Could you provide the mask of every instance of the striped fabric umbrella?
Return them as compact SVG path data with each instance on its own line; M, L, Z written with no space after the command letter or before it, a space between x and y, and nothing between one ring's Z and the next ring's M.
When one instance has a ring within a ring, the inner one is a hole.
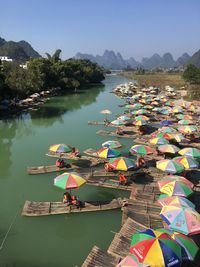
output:
M198 132L198 128L196 126L192 125L188 126L190 125L186 126L182 126L178 127L178 131L185 134L192 134L190 133Z
M86 183L86 180L80 176L80 174L74 172L72 173L68 173L66 172L61 175L57 176L54 180L54 185L62 189L74 189L78 188Z
M160 129L159 127L159 132L168 133L177 133L177 130L171 127L161 127Z
M131 118L126 115L122 115L120 116L116 119L122 121L120 120L125 121L131 120L129 119Z
M136 256L132 255L133 256L127 256L115 267L150 267L150 266L139 262Z
M184 139L185 141L185 137L181 134L172 134L172 139L174 139L177 143L178 141L178 143L183 141Z
M121 158L116 158L109 160L109 165L115 170L123 171L127 171L132 169L136 167L136 166L135 162L131 159L124 157L119 157Z
M185 184L192 189L194 188L194 184L190 181L184 177L176 175L167 175L167 176L162 178L161 180L177 181L179 181Z
M126 121L122 120L116 119L118 120L113 120L111 123L111 124L116 125L123 125L126 123L124 122Z
M158 150L164 153L170 153L174 154L178 152L180 150L177 146L169 144L165 144L167 145L162 145L158 146Z
M158 230L168 234L181 246L182 252L182 258L184 261L187 260L194 261L195 258L199 250L199 248L193 240L189 237L181 233L176 232L172 232L174 231L167 229L163 228Z
M103 143L102 144L103 147L105 148L109 148L113 149L122 147L121 143L118 141L112 140L108 140L110 141L107 141Z
M200 150L195 148L187 147L185 148L184 148L178 151L180 152L177 152L181 155L195 158L200 158Z
M149 118L148 117L144 115L139 115L141 116L136 116L135 119L137 122L138 120L141 121L139 120L145 121L149 121Z
M153 138L149 140L151 144L158 145L169 144L169 141L163 138Z
M149 112L145 109L141 109L136 111L131 112L131 114L135 115L139 115L148 114Z
M59 153L68 153L72 152L72 147L66 144L53 144L55 145L51 145L49 149L49 151Z
M172 160L165 159L163 160L157 161L156 164L156 168L157 168L163 171L170 173L180 173L184 171L184 169L183 165L176 162Z
M186 170L197 169L199 165L199 164L196 160L191 157L185 156L178 156L180 157L176 157L172 159L179 163L183 165Z
M160 191L161 192L168 195L169 196L179 196L186 197L190 196L193 192L193 190L188 186L180 181L170 180L164 180L164 179L157 182L159 187Z
M169 196L165 194L161 194L158 199L157 202L161 207L167 206L169 205L176 206L180 207L181 206L194 208L195 210L195 206L191 201L184 197L177 196L173 196L169 197Z
M148 124L147 120L137 120L132 123L137 126L147 125Z
M131 150L129 150L131 154L147 155L155 153L154 152L150 147L143 145L134 145L129 149Z
M152 267L163 267L168 266L173 267L177 267L181 265L181 248L171 237L171 236L165 233L162 233L158 230L146 229L146 230L133 234L130 249L131 253L137 257L139 261L149 265Z
M199 234L200 232L200 214L196 211L193 209L189 207L179 207L170 205L168 206L164 206L161 211L160 214L161 218L169 225L169 229L170 229L177 232L182 233L186 235L190 235Z
M190 120L182 119L184 120L180 120L179 119L178 124L185 125L190 125L195 124L194 121Z
M115 150L110 148L102 148L96 152L96 155L100 157L101 158L115 158L120 156L121 154L121 152Z
M181 120L192 120L193 118L193 117L189 115L188 115L181 114L177 115L177 118Z
M164 138L164 139L168 140L168 141L173 139L173 135L169 133L159 132L161 133L159 133L154 137L160 138Z

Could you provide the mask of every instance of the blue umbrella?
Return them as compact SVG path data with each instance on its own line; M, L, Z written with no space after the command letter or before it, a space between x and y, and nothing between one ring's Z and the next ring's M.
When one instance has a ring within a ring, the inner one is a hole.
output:
M173 122L169 120L165 120L160 123L163 125L172 125L173 123Z

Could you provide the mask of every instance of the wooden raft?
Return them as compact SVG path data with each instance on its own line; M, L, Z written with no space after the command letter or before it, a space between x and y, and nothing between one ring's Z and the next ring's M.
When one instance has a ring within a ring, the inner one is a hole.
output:
M116 132L108 131L100 130L96 132L97 135L106 136L112 136L122 138L135 138L136 135L134 134L125 134L121 135L114 133Z
M68 206L64 203L60 202L44 202L26 201L23 208L22 213L21 215L26 216L37 216L56 215L60 214L77 213L86 212L99 211L103 211L121 208L126 200L127 199L123 199L119 198L118 199L114 199L110 201L98 201L84 202L84 207L78 208L77 207L72 205Z

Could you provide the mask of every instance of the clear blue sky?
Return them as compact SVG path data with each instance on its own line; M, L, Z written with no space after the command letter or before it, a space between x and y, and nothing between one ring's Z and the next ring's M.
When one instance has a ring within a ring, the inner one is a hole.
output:
M137 59L151 55L156 52L162 55L164 52L171 52L175 58L187 51L190 55L200 49L200 0L5 0L0 0L1 11L0 18L0 36L8 40L18 41L23 39L31 43L36 50L43 55L46 52L52 53L58 48L62 49L62 59L74 56L78 52L97 54L101 54L107 49L120 52L125 58L132 56Z

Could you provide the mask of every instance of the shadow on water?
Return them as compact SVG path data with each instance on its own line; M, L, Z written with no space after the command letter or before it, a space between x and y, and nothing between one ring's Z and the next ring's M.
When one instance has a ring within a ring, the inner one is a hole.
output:
M104 85L101 86L82 91L62 96L58 96L51 99L44 105L42 106L36 111L30 113L33 120L33 123L39 126L42 125L50 126L56 121L61 121L62 123L62 115L63 115L67 112L78 110L85 106L89 105L96 101L97 98L100 93L100 92L104 91ZM47 120L37 120L39 119L49 119Z

